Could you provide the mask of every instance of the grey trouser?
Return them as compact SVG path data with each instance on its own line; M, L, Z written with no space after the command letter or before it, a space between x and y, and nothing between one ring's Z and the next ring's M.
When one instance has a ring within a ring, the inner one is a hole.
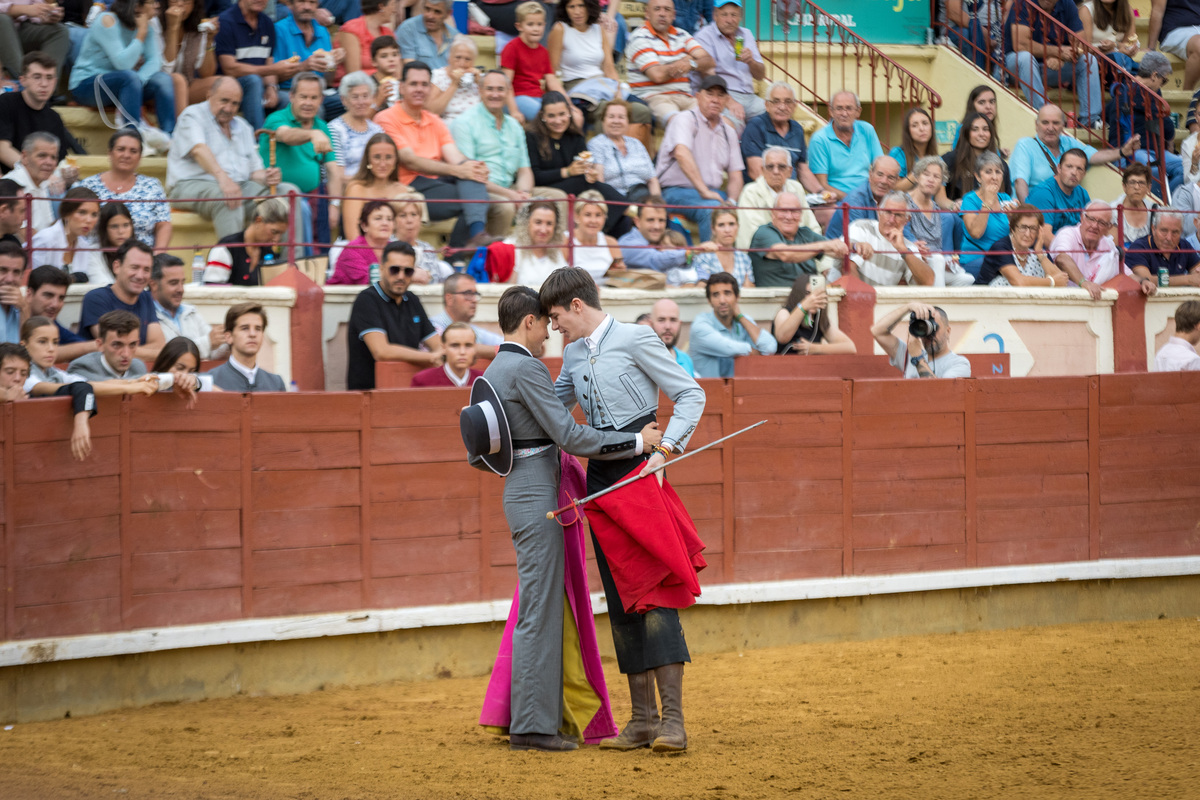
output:
M188 202L173 202L174 206L180 210L192 211L212 221L218 239L240 232L245 229L248 218L257 200L246 200L231 210L224 201L224 194L215 180L192 179L180 181L171 188L167 196L174 201L178 198L187 198ZM248 179L240 184L243 197L260 198L268 194L268 186ZM288 183L280 183L277 187L277 194L285 196L291 191L299 192L298 188Z
M37 24L25 22L18 27L12 17L0 13L0 63L13 79L19 78L24 55L34 51L44 51L59 65L60 75L70 49L70 37L66 25L58 23L48 24ZM20 143L14 142L14 147L20 149Z

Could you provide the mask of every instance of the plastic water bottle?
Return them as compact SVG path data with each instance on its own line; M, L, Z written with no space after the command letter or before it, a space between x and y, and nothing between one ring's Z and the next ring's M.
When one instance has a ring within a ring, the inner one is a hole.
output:
M273 252L269 251L263 255L261 261L261 267L269 267L274 265L275 261L275 257Z
M379 263L375 262L370 265L369 281L373 284L379 282L381 278L381 271Z
M205 259L197 248L194 252L192 264L192 281L195 283L203 283L203 276L206 265Z

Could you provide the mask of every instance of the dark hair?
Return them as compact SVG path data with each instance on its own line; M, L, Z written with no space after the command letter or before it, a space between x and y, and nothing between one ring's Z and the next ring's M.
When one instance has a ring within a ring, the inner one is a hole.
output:
M447 277L443 284L443 296L449 295L458 291L460 285L469 280L473 282L475 279L465 273L458 273L456 272Z
M472 336L472 337L477 339L474 329L469 324L455 321L449 324L442 332L440 336L443 343L445 343L447 334L453 331L458 331L460 330L469 332Z
M587 13L586 25L590 26L599 22L601 11L599 0L583 0ZM561 22L570 28L571 22L566 10L569 0L560 0L557 4L556 21Z
M369 215L375 211L382 208L386 208L392 211L393 221L395 217L395 211L388 200L382 200L378 199L369 201L363 205L359 215L358 226L360 234L365 234L365 223Z
M711 290L716 285L727 284L733 287L733 291L736 297L740 297L740 288L737 280L734 276L727 272L723 271L710 275L705 286L706 298L711 298ZM805 280L808 277L804 276Z
M648 208L661 208L666 209L666 204L664 199L658 195L649 195L638 205L637 212L637 217L641 220L643 209Z
M114 261L120 261L124 262L129 252L133 250L137 250L150 256L153 261L154 254L153 249L141 241L135 236L133 236L118 247L113 259Z
M954 187L964 196L974 190L976 185L975 170L977 157L970 142L970 130L976 120L983 119L988 128L990 137L989 145L986 149L999 155L997 138L994 125L984 114L972 111L965 116L961 124L958 141L950 156L952 167L947 182L949 186Z
M57 328L55 322L47 317L38 315L40 316L33 316L28 319L21 325L20 332L21 341L27 341L35 329L42 327L53 326Z
M967 114L976 113L975 102L984 94L990 92L994 95L998 95L992 86L986 85L977 85L969 94L964 112L964 119Z
M378 12L382 7L386 4L387 0L362 0L361 5L361 12L364 16ZM394 38L392 41L396 41Z
M810 275L802 274L794 281L789 294L784 304L784 308L789 314L810 294L809 285ZM820 314L817 327L823 336L829 331L829 314Z
M1044 217L1042 211L1037 207L1025 202L1010 211L1006 215L1008 219L1010 227L1015 226L1020 219L1024 217L1036 217L1039 228L1045 223Z
M77 186L68 190L61 201L59 208L59 219L64 220L76 212L85 203L93 202L99 205L100 199L94 191L82 186Z
M207 4L201 0L194 0L192 11L187 18L182 21L181 30L185 33L194 33L198 31L200 23L204 20ZM160 3L159 18L162 29L165 32L167 28L166 10L169 2Z
M161 281L163 276L163 271L168 268L181 267L185 266L184 261L180 258L169 253L160 253L154 256L151 273L151 281Z
M1148 185L1153 184L1153 175L1149 167L1145 164L1134 161L1122 172L1122 184L1130 177L1141 176L1146 180Z
M1176 333L1189 333L1195 330L1200 323L1200 301L1194 300L1188 300L1178 306L1174 315Z
M255 302L243 302L230 307L227 311L224 323L224 331L232 333L236 325L237 321L241 316L252 314L260 316L265 329L268 323L267 315L262 305Z
M1102 1L1094 4L1092 12L1094 29L1098 31L1106 30L1110 27L1117 33L1123 33L1132 29L1134 25L1133 13L1130 5L1129 0L1115 0L1115 7L1111 13Z
M48 285L69 288L73 282L70 275L63 269L50 265L43 265L33 269L28 278L28 287L30 294L36 293L42 286Z
M390 254L397 253L408 256L413 258L415 263L417 256L416 251L410 243L402 241L392 241L385 246L381 254L381 261L386 262Z
M1068 156L1078 157L1083 159L1085 168L1086 169L1088 165L1089 159L1085 151L1079 148L1072 148L1062 153L1059 160L1059 165L1061 166L1063 160Z
M393 36L381 35L372 40L370 47L370 54L373 61L379 52L386 49L399 49L398 41ZM368 14L364 6L363 15Z
M918 160L926 156L937 155L937 142L936 133L933 129L933 119L929 112L920 107L912 107L903 118L901 137L901 148L907 161L906 169L910 174ZM931 132L930 140L925 144L925 152L918 152L916 144L911 135L909 125L911 118L918 114L922 114L929 120Z
M139 151L144 150L144 143L142 135L136 128L131 127L127 127L118 130L110 136L107 147L107 151L111 152L119 140L126 137L134 139L139 143Z
M387 144L392 147L396 155L395 163L392 171L388 178L392 182L398 182L399 158L399 150L394 140L386 133L381 132L371 136L364 147L359 169L350 180L365 184L374 179L369 169L369 154L372 147L378 144Z
M536 140L539 152L544 160L551 159L552 139L550 131L544 120L545 112L549 105L561 103L565 105L569 112L573 107L568 98L558 91L548 91L543 94L541 105L534 119L528 124ZM565 134L581 135L572 117Z
M652 322L653 318L650 313L642 313L635 320L636 324L647 324Z
M115 258L115 249L120 246L114 244L108 236L108 224L115 218L121 216L128 218L132 226L133 222L131 213L128 208L123 202L115 201L110 201L101 206L98 228L99 243L106 261L110 269Z
M517 330L527 316L532 315L537 319L545 316L538 292L528 286L512 286L503 293L498 301L497 308L498 321L503 333L510 334Z
M594 279L588 271L577 267L563 267L555 270L545 279L539 292L543 314L548 315L551 309L556 307L569 308L573 300L578 298L587 306L596 309L601 309L598 289Z
M31 363L31 359L28 352L25 347L17 343L8 342L0 343L0 366L7 358L16 358L24 361L28 367Z
M25 193L22 187L13 180L5 178L0 180L0 208L5 208L12 209L22 200Z
M135 29L137 24L137 14L138 10L147 0L114 0L108 10L113 14L124 28L129 29Z
M190 353L196 359L197 369L201 363L201 356L197 345L189 338L182 336L177 336L168 341L160 351L150 371L156 373L169 371L182 356Z
M23 57L21 65L21 74L23 75L34 65L49 69L59 70L59 64L47 53L43 51L33 51L28 53Z
M0 257L20 258L22 262L22 271L28 264L28 258L27 254L22 246L16 242L9 239L4 240L0 240Z
M113 332L120 336L126 335L135 331L140 331L141 321L137 315L125 310L114 310L101 315L98 320L98 338L104 341L108 332Z
M401 77L401 82L405 82L409 73L415 70L424 71L431 75L432 71L428 65L421 61L414 60L406 63L403 67Z

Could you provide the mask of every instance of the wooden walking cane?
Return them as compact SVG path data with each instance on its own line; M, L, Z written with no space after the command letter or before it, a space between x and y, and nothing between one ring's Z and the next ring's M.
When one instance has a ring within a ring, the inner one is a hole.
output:
M273 170L276 166L276 131L265 129L259 129L255 131L255 136L263 135L267 135L269 139L269 160L268 168ZM273 196L277 194L277 184L270 187L269 193Z

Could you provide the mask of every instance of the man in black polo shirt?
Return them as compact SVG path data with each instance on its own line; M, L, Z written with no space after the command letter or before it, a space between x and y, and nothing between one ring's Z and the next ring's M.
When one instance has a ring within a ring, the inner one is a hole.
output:
M1200 255L1185 242L1181 242L1183 226L1182 215L1177 212L1168 210L1159 210L1152 213L1151 233L1134 241L1127 247L1125 264L1142 284L1143 293L1151 295L1156 293L1159 268L1167 268L1170 286L1200 286Z
M375 361L405 361L423 368L442 365L444 358L440 341L419 299L406 291L415 270L416 252L409 243L399 241L389 243L383 250L380 281L367 287L356 299L349 318L347 387L350 391L375 389ZM418 350L424 342L431 352Z
M58 162L66 156L69 136L60 117L50 104L58 79L58 67L53 58L44 52L35 51L27 54L23 59L21 81L23 91L0 94L0 173L10 171L20 160L22 143L29 134L35 132L48 132L59 140Z

